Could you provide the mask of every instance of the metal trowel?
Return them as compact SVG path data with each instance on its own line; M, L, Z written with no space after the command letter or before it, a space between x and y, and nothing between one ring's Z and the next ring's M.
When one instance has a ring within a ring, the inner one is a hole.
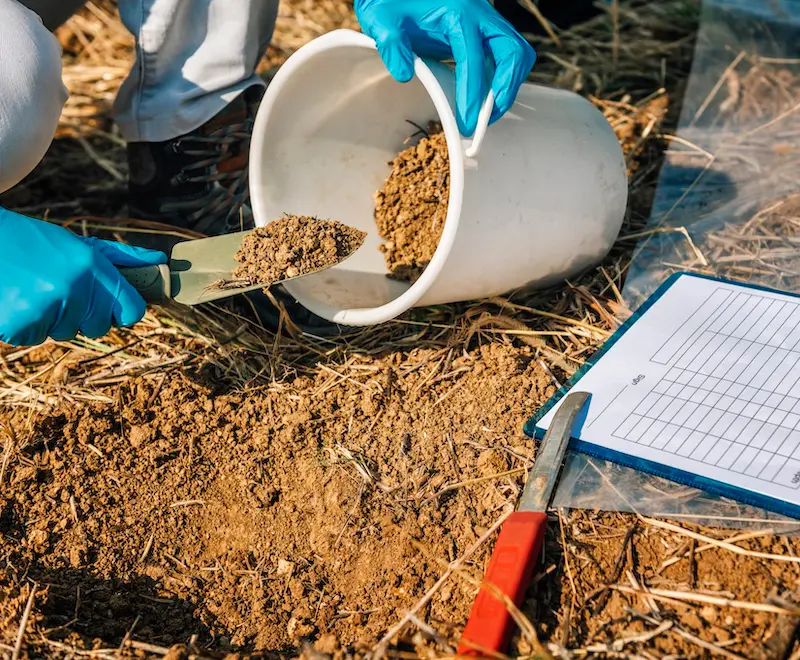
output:
M175 245L167 264L143 267L119 268L120 272L148 303L156 303L171 300L191 306L262 289L280 283L321 272L326 268L276 282L261 283L242 286L234 279L233 272L240 264L234 259L244 239L253 229L214 237L184 241ZM353 251L342 259L352 256Z

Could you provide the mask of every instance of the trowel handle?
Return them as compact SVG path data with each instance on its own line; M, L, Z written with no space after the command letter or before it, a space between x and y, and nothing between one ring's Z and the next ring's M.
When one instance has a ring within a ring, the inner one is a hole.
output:
M171 299L171 280L170 269L167 264L138 267L120 267L119 271L123 276L142 296L147 303L155 303L164 302Z
M491 584L507 599L517 607L521 607L543 544L547 522L547 514L542 512L516 511L504 522L487 566L483 582ZM479 591L474 602L457 651L458 656L484 657L505 653L515 626L515 621L506 604L484 586Z

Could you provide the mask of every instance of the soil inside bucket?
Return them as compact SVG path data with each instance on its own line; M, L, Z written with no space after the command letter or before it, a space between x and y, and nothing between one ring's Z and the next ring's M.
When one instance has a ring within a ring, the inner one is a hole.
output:
M418 279L432 258L442 234L447 214L449 195L449 157L446 138L439 123L431 122L425 135L418 143L402 151L390 164L392 170L383 187L375 196L375 218L379 233L385 242L379 247L385 256L386 264L393 278L413 282Z
M240 265L233 273L236 282L246 286L263 283L268 284L311 273L335 265L348 257L363 244L366 233L338 222L303 216L287 215L253 231L245 237L235 258Z

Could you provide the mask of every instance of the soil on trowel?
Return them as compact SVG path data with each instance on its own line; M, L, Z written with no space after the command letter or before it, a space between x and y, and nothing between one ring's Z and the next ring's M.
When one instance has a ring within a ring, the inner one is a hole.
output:
M375 218L379 233L385 242L379 247L385 256L386 264L393 278L413 282L418 279L432 258L441 237L447 213L449 194L449 157L446 140L440 124L431 121L426 135L417 144L402 151L390 164L392 170L383 187L375 196Z
M272 283L307 274L336 265L351 255L363 244L366 233L338 222L303 216L287 215L261 228L256 229L245 237L235 259L241 265L233 271L234 281L244 286Z

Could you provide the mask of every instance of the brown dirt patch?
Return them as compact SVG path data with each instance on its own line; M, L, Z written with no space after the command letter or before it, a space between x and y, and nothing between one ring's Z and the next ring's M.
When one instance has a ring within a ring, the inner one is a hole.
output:
M241 394L220 395L178 373L169 379L137 379L121 387L115 404L79 405L31 422L25 413L12 418L19 453L7 468L1 490L0 591L8 600L0 612L0 643L12 645L27 580L40 584L31 639L47 628L49 642L116 647L136 620L135 638L169 647L194 635L215 649L250 648L273 651L296 648L302 638L326 637L352 649L367 648L442 574L442 563L457 558L496 520L502 507L519 492L521 474L534 445L519 432L524 418L553 392L552 381L528 346L488 345L459 356L450 349L397 352L383 358L355 357L347 376L334 365L290 382ZM452 582L435 597L425 615L455 632L463 621L472 598L471 584ZM446 357L451 369L442 379L437 369ZM479 567L485 563L488 546L475 557ZM475 476L483 480L442 492Z
M757 657L762 645L781 623L775 614L690 602L656 600L657 615L644 597L602 589L606 584L643 585L652 590L671 590L714 597L749 601L759 606L776 594L789 594L791 600L797 600L798 565L742 556L717 548L697 550L702 545L684 536L666 533L629 515L576 511L565 516L563 541L567 557L555 616L548 612L542 613L550 623L544 631L552 638L564 642L566 635L570 647L607 644L609 653L623 649L632 656L644 649L653 657L705 657L696 644L681 634L686 633L749 658ZM768 534L739 544L750 550L784 556L798 554L800 542ZM628 643L612 649L615 640L652 631L664 621L672 623L665 632L640 645ZM731 536L730 532L690 528L716 539Z
M240 266L233 271L233 277L248 285L267 284L311 273L335 265L348 257L363 244L366 233L338 222L303 216L287 215L251 232L243 239L241 247L235 257Z
M446 140L440 124L432 122L428 128L428 134L415 145L404 150L390 164L392 170L383 187L375 196L375 217L379 234L385 241L380 248L384 254L388 269L394 278L412 282L416 281L432 258L442 234L448 209L449 189L449 157Z

